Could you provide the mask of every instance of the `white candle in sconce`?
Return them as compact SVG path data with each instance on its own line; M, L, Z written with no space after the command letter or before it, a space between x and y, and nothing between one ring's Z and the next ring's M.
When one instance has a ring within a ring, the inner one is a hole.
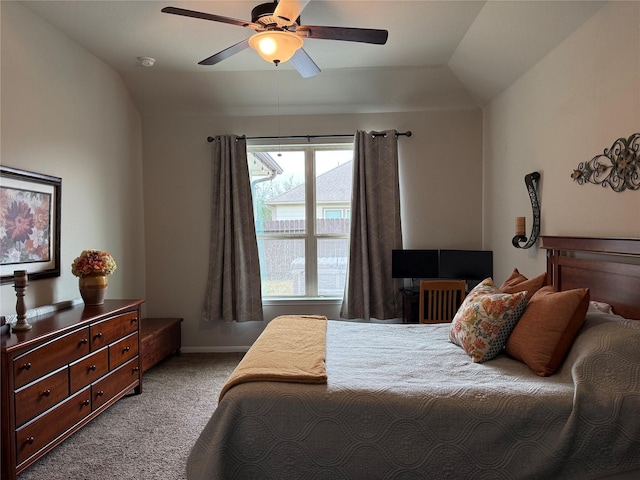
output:
M17 287L26 287L28 279L27 272L26 270L18 270L14 271L14 286Z
M526 235L526 221L525 217L516 217L516 236L520 236L525 237Z

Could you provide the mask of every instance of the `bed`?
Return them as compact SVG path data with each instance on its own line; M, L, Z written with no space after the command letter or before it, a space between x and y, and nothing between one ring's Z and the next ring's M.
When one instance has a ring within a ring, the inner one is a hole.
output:
M535 373L530 366L502 352L487 362L474 362L461 348L450 341L450 325L364 324L326 320L325 378L298 379L295 367L286 372L292 379L270 378L267 366L261 365L254 381L234 382L226 388L217 408L193 447L187 463L188 479L466 479L552 479L640 478L640 289L640 239L605 239L566 237L542 237L542 247L548 250L546 280L561 292L589 288L589 308L558 369L546 377ZM272 348L281 354L288 346Z

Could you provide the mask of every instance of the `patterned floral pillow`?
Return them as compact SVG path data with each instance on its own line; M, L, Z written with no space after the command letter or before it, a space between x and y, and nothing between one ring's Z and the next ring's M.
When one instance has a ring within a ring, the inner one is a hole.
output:
M467 296L452 321L449 334L451 342L462 347L471 358L473 362L479 363L487 361L493 358L503 350L509 336L525 309L527 304L526 291L510 294L502 292L494 285L492 279L488 278L475 287Z

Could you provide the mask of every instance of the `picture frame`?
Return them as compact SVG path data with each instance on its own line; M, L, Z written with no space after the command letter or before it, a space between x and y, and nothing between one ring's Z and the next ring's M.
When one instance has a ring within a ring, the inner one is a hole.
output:
M61 203L62 185L61 178L0 165L0 284L12 283L14 279L14 271L26 270L29 281L60 276Z

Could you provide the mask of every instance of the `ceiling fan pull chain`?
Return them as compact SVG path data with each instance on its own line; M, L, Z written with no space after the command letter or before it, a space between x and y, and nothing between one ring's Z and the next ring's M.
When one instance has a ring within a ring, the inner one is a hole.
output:
M277 95L277 118L278 140L278 157L282 157L281 148L281 139L280 116L280 71L276 68ZM276 63L276 67L278 68L278 63Z

